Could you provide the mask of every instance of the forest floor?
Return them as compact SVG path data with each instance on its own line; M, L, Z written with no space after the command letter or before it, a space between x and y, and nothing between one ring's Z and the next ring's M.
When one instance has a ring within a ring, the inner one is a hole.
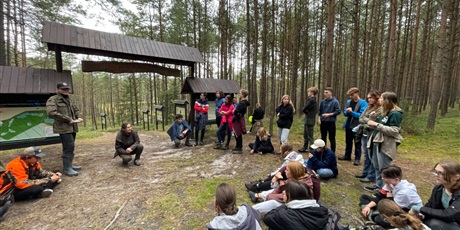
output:
M140 131L141 142L144 146L141 166L122 166L120 157L113 160L115 132L105 132L99 137L87 139L77 139L74 162L83 167L78 177L63 177L62 183L55 188L55 192L50 197L15 203L5 216L5 220L0 223L0 229L104 229L117 217L109 229L205 229L205 225L215 217L213 205L215 188L222 182L233 184L237 191L238 205L245 203L252 204L243 183L263 177L281 165L282 161L279 157L271 154L265 155L249 155L248 143L254 141L254 135L244 135L244 154L232 154L230 150L213 150L215 129L207 132L205 146L175 148L165 132ZM355 166L349 161L339 161L339 177L321 182L321 201L341 214L342 218L341 223L345 225L349 224L353 226L361 225L365 220L361 217L358 205L360 194L367 193L362 187L366 185L353 176L362 170L362 166ZM426 202L434 185L430 170L440 158L430 156L430 151L418 151L416 146L400 149L394 163L402 167L405 179L416 184L424 202ZM42 151L48 154L40 161L43 167L50 170L61 169L61 145L42 146ZM290 138L295 150L300 147L303 139L299 132L301 126L293 128ZM22 149L3 152L0 159L6 163L18 155ZM338 133L338 157L343 155L343 134ZM454 148L454 152L441 159L458 160L459 148ZM273 137L274 148L279 149L278 139ZM423 140L419 140L416 144L422 148ZM236 143L232 138L231 147Z

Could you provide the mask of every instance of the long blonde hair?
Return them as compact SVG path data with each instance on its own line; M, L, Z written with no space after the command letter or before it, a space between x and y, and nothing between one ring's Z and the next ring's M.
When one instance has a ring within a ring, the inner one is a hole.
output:
M283 95L283 97L282 97L280 106L283 106L284 105L283 102L284 99L287 98L289 99L289 103L292 107L293 109L293 113L297 112L296 111L290 96L288 95Z
M382 115L385 116L391 111L396 110L400 110L400 108L396 105L398 104L398 100L397 95L393 92L385 92L380 96L383 98L382 107Z
M262 127L258 129L257 133L261 140L265 140L264 141L268 139L268 134L266 130Z

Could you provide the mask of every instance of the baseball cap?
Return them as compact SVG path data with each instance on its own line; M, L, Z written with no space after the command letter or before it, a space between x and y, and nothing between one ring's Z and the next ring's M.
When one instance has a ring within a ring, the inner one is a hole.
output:
M68 84L65 82L59 82L57 85L57 87L58 89L63 88L70 88Z
M312 149L316 149L322 147L326 146L325 145L325 143L322 139L318 139L316 140L315 140L313 144L310 146Z
M45 156L46 154L41 151L42 150L37 147L29 147L24 150L24 154L26 154L32 156L40 157L40 158Z

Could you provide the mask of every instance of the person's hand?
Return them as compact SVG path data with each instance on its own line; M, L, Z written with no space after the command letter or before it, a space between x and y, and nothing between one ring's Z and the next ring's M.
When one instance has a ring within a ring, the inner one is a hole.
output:
M52 175L50 179L51 179L52 182L55 182L59 180L60 178L61 177L55 174L53 175Z
M351 113L352 111L351 107L347 108L346 111L347 113Z
M81 118L76 119L80 122L81 122L85 121Z
M308 158L312 158L314 155L311 153L309 153L308 156Z
M370 126L374 126L374 127L378 125L378 123L374 121L370 120L369 120L367 124Z
M178 136L181 138L185 137L184 136L184 134L182 133Z
M362 210L362 214L365 218L366 217L370 214L370 207L369 206L365 206Z
M250 152L251 156L254 152L254 150L251 150Z
M318 119L317 124L320 125L321 125L321 120L319 116Z
M127 148L126 151L129 155L133 150L131 148Z
M374 111L373 110L370 114L370 116L376 116L376 112Z
M278 118L280 114L281 113L277 113Z

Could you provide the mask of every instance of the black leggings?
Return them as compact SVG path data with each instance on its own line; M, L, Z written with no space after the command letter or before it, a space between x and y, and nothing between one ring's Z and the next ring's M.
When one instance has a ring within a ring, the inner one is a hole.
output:
M195 131L195 141L197 145L198 143L198 138L199 130L195 127L196 128ZM205 128L204 127L201 131L201 136L200 141L203 142L205 132Z

